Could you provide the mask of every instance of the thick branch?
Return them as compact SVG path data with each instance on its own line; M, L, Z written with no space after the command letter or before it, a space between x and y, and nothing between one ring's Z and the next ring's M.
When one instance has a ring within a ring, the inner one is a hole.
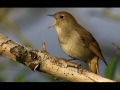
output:
M110 80L106 78L100 76L93 73L89 72L85 69L84 69L77 64L64 59L55 57L50 55L47 53L45 43L43 45L43 51L33 49L29 47L25 46L23 46L11 40L7 37L1 34L0 35L0 55L7 57L11 59L19 62L27 66L31 69L35 71L35 70L46 73L47 74L52 75L52 76L65 81L78 82L115 82L112 80Z

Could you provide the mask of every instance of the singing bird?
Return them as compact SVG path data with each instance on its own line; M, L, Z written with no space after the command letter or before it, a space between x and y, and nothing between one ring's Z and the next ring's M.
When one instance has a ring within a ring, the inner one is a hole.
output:
M51 28L51 26L55 28L57 32L59 43L62 50L69 56L74 59L83 61L88 64L90 71L96 74L98 74L99 70L98 61L100 59L102 59L107 66L107 63L104 58L102 54L99 46L97 42L90 32L89 32L79 24L78 23L74 17L69 13L64 11L60 11L62 12L58 12L54 14L48 16L53 16L51 17L55 18L55 22L50 26Z

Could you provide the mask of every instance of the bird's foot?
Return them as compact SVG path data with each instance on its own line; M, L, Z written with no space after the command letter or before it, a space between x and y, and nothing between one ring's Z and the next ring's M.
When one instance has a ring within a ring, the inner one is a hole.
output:
M82 74L85 69L86 71L86 68L81 66L82 65L78 65L78 67L76 68L78 68L77 72L81 74Z

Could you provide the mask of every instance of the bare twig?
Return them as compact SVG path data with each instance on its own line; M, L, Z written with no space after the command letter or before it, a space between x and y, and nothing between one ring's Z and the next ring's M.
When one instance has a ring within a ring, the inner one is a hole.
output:
M112 43L113 47L120 51L120 46L119 48L116 44Z
M11 59L19 62L27 66L34 71L36 70L40 72L43 72L47 74L51 75L56 78L61 79L65 81L76 82L116 82L112 80L111 80L95 74L90 72L89 72L81 67L82 68L78 68L79 65L75 63L71 62L68 60L61 58L59 58L52 56L45 52L46 50L46 46L44 42L43 47L43 51L33 49L29 47L21 45L13 41L7 37L1 34L0 35L0 55L7 57ZM82 69L82 74L81 72Z

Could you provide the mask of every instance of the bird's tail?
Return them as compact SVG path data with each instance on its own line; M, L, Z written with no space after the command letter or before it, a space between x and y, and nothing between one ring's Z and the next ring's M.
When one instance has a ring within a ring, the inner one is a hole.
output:
M89 67L90 71L96 74L100 73L99 72L98 59L100 59L96 56L91 60L87 62L89 63L87 63Z

